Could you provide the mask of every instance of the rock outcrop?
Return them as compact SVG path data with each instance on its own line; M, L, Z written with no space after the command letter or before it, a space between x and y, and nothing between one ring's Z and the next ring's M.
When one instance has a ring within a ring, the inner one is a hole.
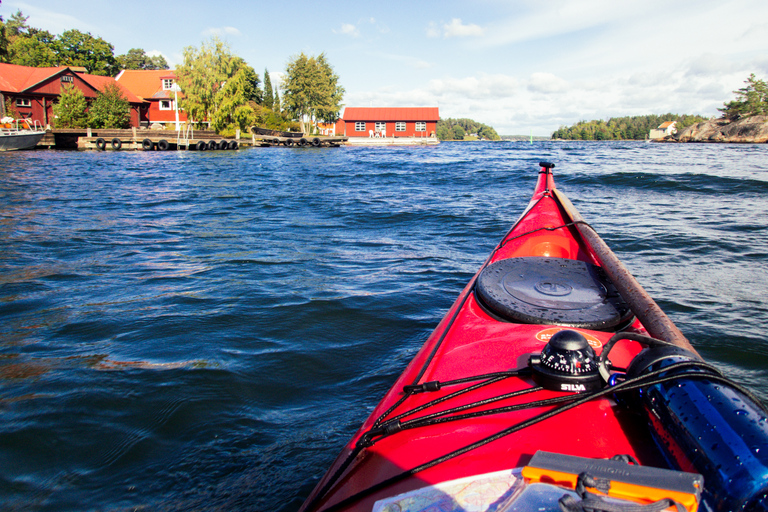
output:
M768 143L768 116L753 116L733 121L722 119L716 119L696 124L688 127L672 137L667 138L669 142L701 142L744 143Z

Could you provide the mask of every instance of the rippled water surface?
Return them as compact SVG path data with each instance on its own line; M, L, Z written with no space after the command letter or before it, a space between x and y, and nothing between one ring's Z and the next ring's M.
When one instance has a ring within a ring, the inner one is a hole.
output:
M221 153L36 151L0 154L0 501L7 510L296 510L351 435L420 346L474 272L524 208L532 192L540 159L554 161L556 182L706 358L768 399L768 145L667 145L636 143L504 143L445 143L435 147L310 149L264 148Z

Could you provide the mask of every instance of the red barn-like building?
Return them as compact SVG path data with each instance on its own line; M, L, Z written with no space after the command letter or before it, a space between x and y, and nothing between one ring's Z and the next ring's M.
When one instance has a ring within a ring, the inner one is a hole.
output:
M144 103L141 99L118 83L111 77L92 75L85 73L85 68L71 67L48 67L40 68L0 63L0 99L4 104L6 100L10 100L12 105L21 117L40 123L43 127L54 124L53 104L58 101L62 88L66 84L71 84L81 90L89 102L95 99L99 92L103 91L108 84L117 84L130 104L131 110L131 127L138 127Z
M348 137L369 137L373 136L400 137L434 137L439 116L439 107L346 107L342 116L336 128L336 135L344 135Z
M175 101L184 97L180 91L174 92L177 78L174 70L122 70L115 79L119 83L149 104L146 114L140 121L143 126L148 126L157 123L167 127L171 126L175 127L177 106ZM184 124L187 120L187 113L178 109L179 122Z

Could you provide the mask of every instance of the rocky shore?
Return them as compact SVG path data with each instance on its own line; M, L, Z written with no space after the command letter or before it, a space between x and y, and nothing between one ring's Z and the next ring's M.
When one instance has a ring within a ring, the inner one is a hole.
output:
M726 119L716 119L696 124L688 127L676 134L661 140L665 142L738 143L768 143L768 116L752 116L734 121L730 121Z

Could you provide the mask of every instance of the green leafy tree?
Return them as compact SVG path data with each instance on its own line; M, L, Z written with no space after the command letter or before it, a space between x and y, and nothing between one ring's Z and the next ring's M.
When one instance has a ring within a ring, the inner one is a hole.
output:
M58 128L81 128L86 127L88 121L87 102L82 91L72 84L65 84L62 88L59 100L53 107L55 119L55 126Z
M96 98L90 105L88 111L88 122L91 127L96 128L130 128L130 104L117 84L113 83L106 86L103 91L100 91Z
M133 70L160 70L169 69L167 62L162 55L149 57L143 49L132 48L127 53L116 57L117 64L120 69Z
M265 67L264 76L264 86L263 99L262 103L264 107L269 109L273 109L274 105L274 99L271 81L269 73Z
M58 39L59 47L59 65L66 66L83 66L92 74L106 76L115 76L119 70L117 61L114 56L114 49L112 45L99 37L73 29L63 32Z
M8 62L8 43L6 27L5 23L2 16L0 14L0 62Z
M283 108L300 123L302 131L306 133L319 121L332 123L338 120L342 100L345 91L338 83L339 78L335 73L323 54L317 57L309 57L303 53L292 58L287 65L286 74L282 83L283 94L282 103Z
M193 122L208 122L213 129L220 133L231 133L236 129L247 130L255 121L256 113L252 105L259 97L258 89L259 78L253 69L241 58L232 54L228 45L215 37L208 42L204 42L200 48L188 47L184 49L184 61L176 70L179 85L184 93L181 105Z
M756 78L752 73L749 78L745 81L746 86L734 91L737 97L735 100L725 103L723 108L717 109L722 112L724 118L734 120L743 117L768 114L768 85L765 81Z
M17 36L11 39L8 49L8 60L10 63L33 67L49 67L58 65L58 43L56 36L47 31L30 28L25 36Z

